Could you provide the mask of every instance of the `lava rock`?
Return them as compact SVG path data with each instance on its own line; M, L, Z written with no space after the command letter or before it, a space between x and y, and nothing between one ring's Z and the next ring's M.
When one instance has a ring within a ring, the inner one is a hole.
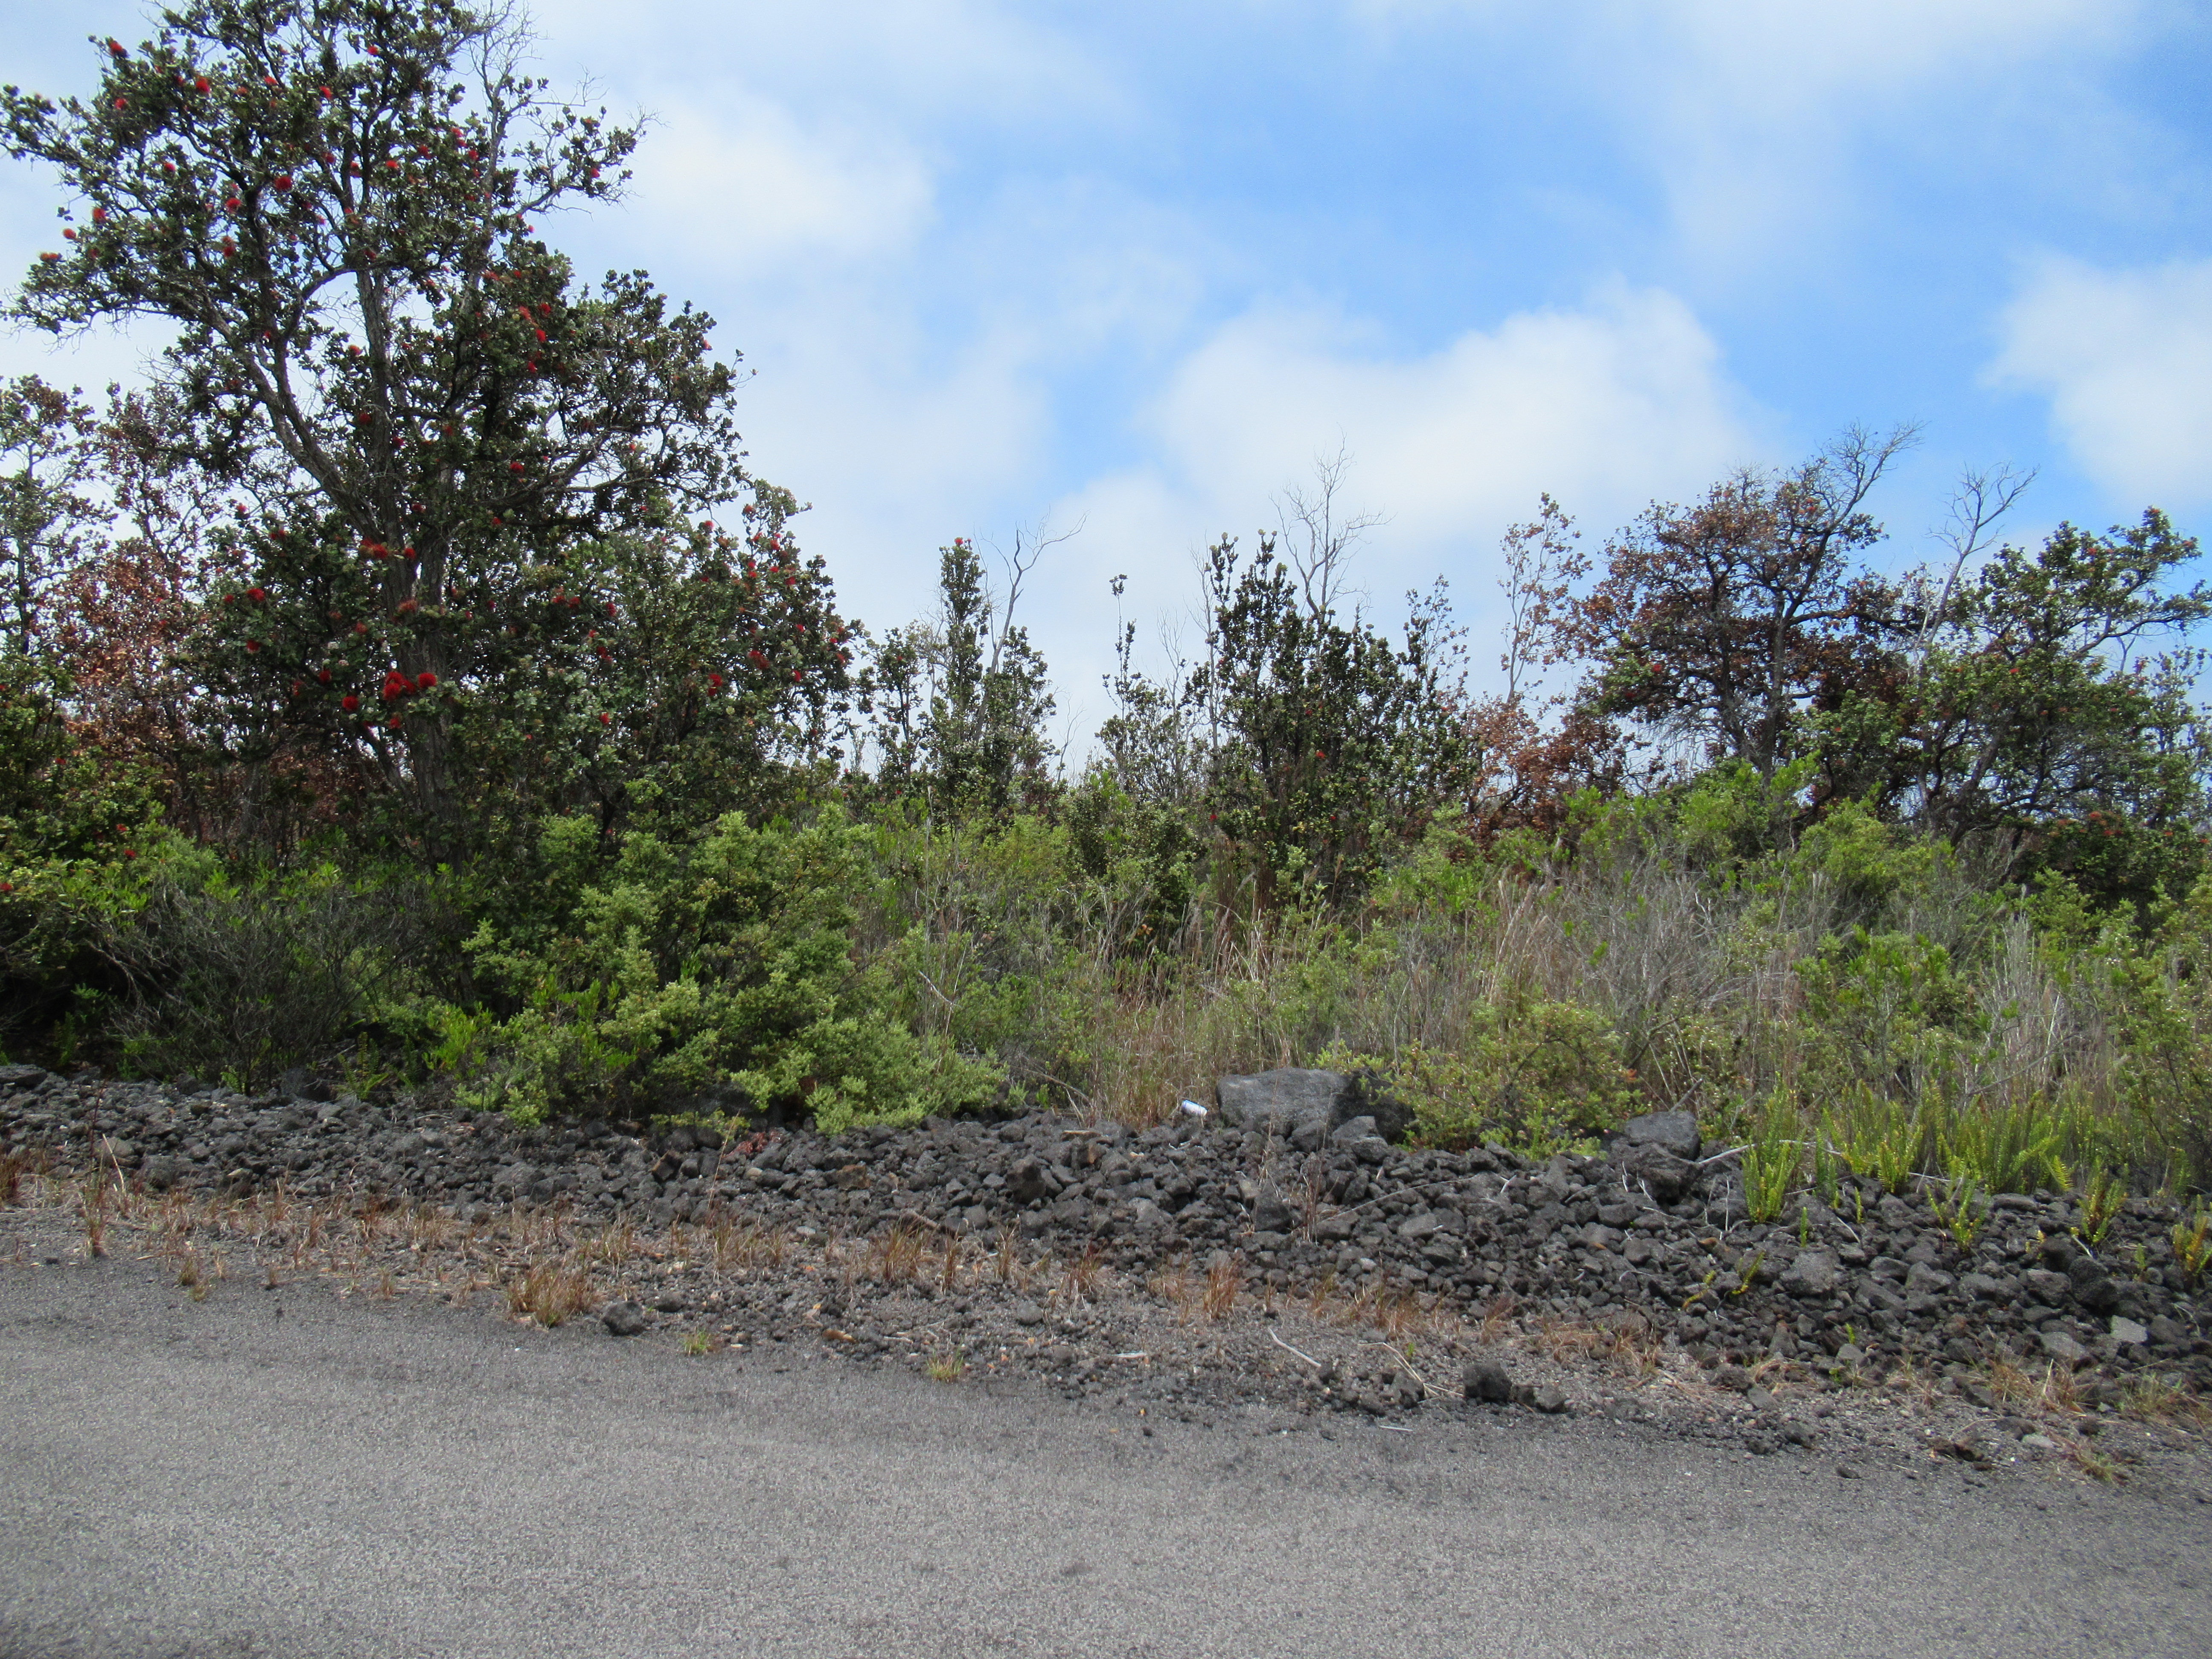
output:
M644 1310L635 1302L620 1300L610 1304L602 1312L602 1322L611 1334L618 1337L637 1336L647 1328Z
M1656 1201L1665 1205L1676 1202L1694 1187L1700 1173L1693 1164L1655 1144L1629 1145L1613 1154L1613 1162L1626 1178L1642 1184Z
M1271 1132L1287 1138L1302 1127L1316 1121L1332 1127L1355 1115L1358 1092L1352 1077L1333 1071L1284 1067L1257 1074L1224 1076L1218 1080L1216 1093L1219 1121L1228 1127Z
M1789 1268L1779 1278L1780 1289L1795 1297L1826 1297L1832 1294L1842 1282L1841 1268L1836 1258L1825 1251L1805 1250L1799 1253Z
M1271 1189L1262 1192L1252 1209L1252 1224L1257 1232L1289 1233L1292 1229L1293 1217L1290 1204L1279 1191Z
M2088 1363L2091 1358L2089 1352L2073 1338L2061 1331L2045 1329L2039 1334L2039 1340L2044 1352L2049 1358L2072 1369L2077 1369Z
M1629 1147L1654 1146L1685 1162L1694 1162L1701 1153L1702 1139L1694 1115L1687 1111L1669 1111L1646 1114L1629 1120L1619 1129L1620 1139Z
M1505 1404L1513 1401L1514 1389L1510 1375L1503 1365L1492 1361L1474 1361L1466 1365L1462 1376L1464 1395L1468 1400L1487 1403Z
M2082 1307L2094 1314L2107 1315L2117 1307L2121 1298L2121 1291L2100 1264L2085 1255L2075 1260L2067 1271L2073 1294Z

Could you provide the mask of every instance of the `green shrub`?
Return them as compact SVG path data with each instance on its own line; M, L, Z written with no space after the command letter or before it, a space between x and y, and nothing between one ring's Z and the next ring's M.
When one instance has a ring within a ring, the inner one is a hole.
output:
M640 833L624 838L602 869L594 867L601 835L588 819L557 818L545 827L541 860L554 900L543 915L480 926L464 947L480 983L507 1006L497 1018L447 1003L423 1011L440 1062L465 1103L533 1121L550 1112L591 1108L652 1109L690 1097L739 1095L754 1106L810 1114L826 1132L858 1121L906 1121L988 1099L1004 1075L994 1059L962 1055L950 1039L919 1036L884 1012L882 976L855 972L850 939L866 852L866 835L832 809L805 829L755 828L732 814L691 848Z
M412 964L431 953L441 924L428 883L410 876L391 881L349 879L330 864L242 883L185 860L164 871L112 949L128 981L109 1031L124 1068L146 1076L191 1072L250 1090L267 1085L292 1067L329 1066L374 1027L386 1003L404 994Z
M1340 1048L1322 1056L1325 1064L1371 1064L1414 1115L1413 1139L1425 1146L1455 1148L1497 1139L1522 1155L1540 1158L1558 1151L1586 1147L1592 1137L1614 1126L1640 1100L1621 1062L1617 1038L1603 1017L1572 1003L1528 998L1477 1009L1466 1041L1455 1051L1439 1050L1413 1042L1389 1060L1365 1061Z

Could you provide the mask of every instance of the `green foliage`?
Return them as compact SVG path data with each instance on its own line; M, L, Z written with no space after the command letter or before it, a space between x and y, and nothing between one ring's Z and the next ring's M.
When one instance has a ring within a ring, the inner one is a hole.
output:
M1828 939L1817 956L1799 963L1796 971L1808 1006L1820 1012L1807 1060L1808 1080L1841 1085L1851 1079L1884 1078L1916 1104L1946 1099L1983 1028L1972 981L1958 971L1948 949L1921 934L1889 931L1875 933L1860 926L1846 938Z
M412 812L411 837L434 859L467 853L472 773L527 774L565 722L685 726L626 686L632 647L652 648L618 608L605 564L629 562L633 589L705 572L727 544L708 532L680 570L658 538L750 492L757 525L727 609L744 608L757 638L723 631L739 657L655 663L658 674L741 681L753 714L821 700L842 668L821 617L792 615L782 590L801 580L780 533L787 500L746 478L726 406L735 377L710 351L708 318L669 306L639 271L584 288L531 222L561 207L617 196L636 132L555 101L517 70L517 20L434 0L195 0L165 14L156 40L103 52L97 97L58 103L10 88L3 97L9 151L52 167L71 197L69 255L42 258L26 278L15 314L57 332L143 315L178 326L165 371L183 413L167 461L238 495L237 520L216 536L217 584L189 659L228 712L219 740L247 765L289 758L367 777Z
M1864 1083L1856 1088L1840 1109L1825 1115L1821 1121L1821 1135L1836 1148L1855 1174L1873 1178L1891 1193L1901 1193L1920 1166L1926 1134L1919 1113L1903 1103L1878 1094Z
M1775 1100L1760 1113L1741 1152L1743 1189L1747 1207L1753 1222L1770 1223L1779 1216L1790 1192L1796 1188L1804 1158L1804 1147L1796 1139L1802 1117L1793 1103Z
M107 1030L124 1068L141 1075L192 1074L227 1078L241 1089L265 1088L293 1067L331 1067L408 988L412 967L440 944L439 914L429 890L418 877L351 881L328 863L255 880L237 881L188 856L168 862L110 949L128 984Z
M1386 1060L1364 1062L1342 1048L1323 1055L1324 1063L1370 1064L1414 1115L1413 1137L1423 1145L1455 1148L1495 1140L1526 1157L1542 1158L1559 1150L1586 1150L1594 1136L1614 1126L1635 1101L1613 1031L1602 1017L1574 1004L1535 998L1477 1008L1463 1040L1455 1049L1438 1051L1413 1042Z
M2192 1281L2203 1277L2208 1262L2212 1261L2212 1212L2199 1209L2191 1221L2177 1221L2172 1231L2171 1242L2174 1260L2186 1279Z
M1948 1195L1931 1194L1931 1208L1961 1252L1971 1251L1990 1211L1987 1200L1978 1182L1970 1177L1953 1182Z
M928 1111L976 1104L995 1086L998 1067L915 1035L871 1004L868 984L855 976L849 940L866 835L832 810L805 829L756 829L732 814L692 848L636 832L602 860L597 825L574 817L548 823L541 857L552 901L535 914L482 923L464 946L474 972L503 1015L491 1023L468 1011L434 1006L425 1014L463 1100L532 1120L553 1111L608 1105L638 1110L688 1097L726 1096L769 1110L808 1110L825 1129L856 1121L912 1121Z
M1119 708L1102 732L1114 777L1125 789L1206 812L1217 887L1245 889L1260 908L1300 902L1339 902L1358 893L1397 851L1418 840L1436 811L1464 801L1475 777L1474 744L1461 714L1455 638L1442 591L1413 606L1401 646L1359 615L1340 618L1328 595L1339 546L1318 548L1301 564L1277 556L1275 538L1266 537L1249 563L1229 538L1210 548L1205 569L1206 652L1185 679L1158 684L1131 666L1132 631L1123 631L1120 671L1109 681Z
M1094 921L1115 954L1149 954L1166 949L1183 935L1206 866L1206 842L1188 811L1174 803L1133 794L1120 784L1106 767L1091 770L1064 803L1071 860L1083 884Z
M1962 1107L1947 1115L1937 1133L1942 1167L1956 1184L1992 1193L2031 1193L2042 1188L2061 1189L2066 1185L2066 1170L2061 1159L2061 1133L2048 1102L2031 1097L2008 1105L1991 1103Z
M1012 618L1027 565L1018 545L1004 599L993 592L976 550L964 539L940 550L939 605L936 617L887 633L875 652L866 694L875 717L871 734L878 752L873 789L894 799L916 795L933 816L1001 812L1043 792L1053 748L1045 728L1054 709L1044 661Z

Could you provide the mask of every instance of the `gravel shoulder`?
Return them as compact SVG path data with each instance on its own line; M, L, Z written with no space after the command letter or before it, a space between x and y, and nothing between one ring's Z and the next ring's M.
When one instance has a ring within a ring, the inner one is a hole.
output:
M1295 1395L1068 1391L1033 1370L973 1369L951 1385L815 1328L690 1354L674 1322L617 1341L599 1319L520 1323L504 1293L381 1290L380 1271L258 1273L240 1243L189 1285L151 1227L123 1224L88 1258L82 1217L55 1207L5 1212L0 1280L0 1655L1406 1653L2197 1654L2212 1649L2203 1455L2181 1436L2113 1483L2064 1458L1974 1464L1901 1441L1782 1446L1769 1455L1599 1410L1595 1382L1563 1413L1437 1399L1394 1415L1298 1406ZM1226 1347L1331 1333L1232 1309L1207 1338Z

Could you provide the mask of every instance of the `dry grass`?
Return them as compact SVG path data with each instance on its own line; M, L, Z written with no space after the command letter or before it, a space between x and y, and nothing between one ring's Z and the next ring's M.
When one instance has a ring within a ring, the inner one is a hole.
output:
M1103 1247L1094 1243L1066 1263L1060 1273L1055 1291L1055 1300L1065 1307L1084 1307L1097 1297L1104 1273Z
M872 1276L880 1284L894 1287L919 1280L930 1238L924 1231L902 1222L879 1236L874 1243L868 1264Z
M2084 1404L2072 1371L2052 1362L2045 1364L2039 1372L2000 1356L1990 1364L1985 1374L1987 1384L2000 1403L2014 1410L2045 1413L2068 1417L2077 1415Z
M79 1208L88 1255L95 1259L106 1256L106 1240L113 1194L106 1171L97 1167L82 1179L79 1190Z
M18 1151L0 1154L0 1207L16 1207L22 1203L22 1186L26 1177L38 1175L46 1166L45 1160L26 1152Z
M517 1318L527 1318L548 1328L556 1328L592 1307L595 1299L590 1275L584 1267L569 1260L541 1262L505 1282L504 1288L511 1313Z
M965 1358L956 1351L944 1350L931 1355L925 1366L925 1373L931 1380L942 1383L956 1383L964 1374L968 1365Z
M2170 1376L2155 1372L2147 1372L2129 1379L2123 1384L2120 1410L2124 1415L2142 1421L2171 1424L2200 1430L2212 1427L2212 1403L2186 1389L2179 1374Z
M1241 1257L1233 1255L1212 1264L1207 1273L1201 1303L1202 1310L1208 1319L1218 1322L1227 1317L1233 1309L1243 1286L1243 1264Z

